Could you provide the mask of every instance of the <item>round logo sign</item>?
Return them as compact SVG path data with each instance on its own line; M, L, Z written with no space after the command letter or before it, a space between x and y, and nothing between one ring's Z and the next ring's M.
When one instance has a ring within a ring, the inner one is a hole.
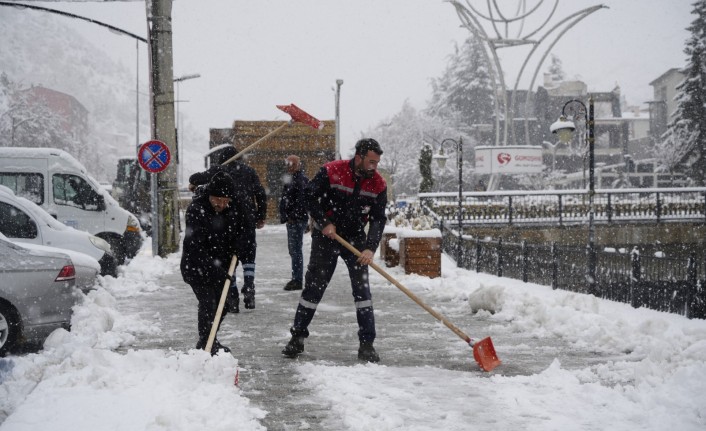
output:
M157 140L152 140L142 144L138 151L138 162L143 169L151 173L158 173L164 171L170 163L171 157L169 149L165 143Z
M497 155L497 159L499 164L502 165L509 163L511 160L511 155L507 153L502 152Z

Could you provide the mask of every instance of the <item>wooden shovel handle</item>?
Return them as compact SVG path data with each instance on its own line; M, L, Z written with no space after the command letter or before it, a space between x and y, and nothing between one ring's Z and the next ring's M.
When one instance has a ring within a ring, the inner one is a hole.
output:
M220 320L224 307L227 297L229 289L231 283L230 279L226 279L217 309L215 318L211 328L208 340L204 350L210 352L216 337L217 332ZM229 276L232 276L236 267L238 262L238 258L234 255L231 261L228 272Z
M223 162L221 165L225 165L230 163L235 160L241 157L242 155L251 150L256 146L275 134L279 132L284 128L290 124L290 122L286 122L276 128L263 137L259 139L242 150L232 157Z
M461 330L439 313L424 303L421 299L395 279L375 263L371 262L369 265L381 275L407 295L410 298L447 327L468 344L472 344L472 339ZM359 251L349 243L337 234L334 234L337 241L357 256L361 255L360 251Z

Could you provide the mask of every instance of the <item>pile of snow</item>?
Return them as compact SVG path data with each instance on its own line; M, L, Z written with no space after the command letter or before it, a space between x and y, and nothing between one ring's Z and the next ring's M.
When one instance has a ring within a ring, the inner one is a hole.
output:
M133 430L192 430L199 429L222 430L232 429L255 430L264 429L258 422L266 413L253 407L234 384L239 362L228 353L212 357L201 349L184 352L153 350L130 351L119 353L112 350L130 344L139 333L160 331L154 324L121 314L116 309L116 296L137 296L158 288L157 279L178 269L178 255L163 259L143 253L133 259L119 278L102 277L96 290L90 292L76 308L72 320L72 331L57 330L46 339L43 352L0 360L0 430L38 430L47 428L79 431L100 429Z

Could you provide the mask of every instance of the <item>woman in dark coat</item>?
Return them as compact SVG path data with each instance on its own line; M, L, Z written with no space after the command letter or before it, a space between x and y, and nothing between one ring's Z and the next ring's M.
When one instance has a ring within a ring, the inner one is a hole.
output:
M229 292L229 297L220 320L230 311L238 313L238 292L234 277L228 276L228 269L233 255L240 256L247 240L246 230L247 224L247 216L242 204L245 197L236 192L231 178L227 173L222 172L215 175L207 185L205 194L194 199L186 210L186 227L181 264L181 271L184 281L191 286L198 300L198 332L199 338L196 348L203 349L206 345L215 316L225 280L230 278L232 283ZM215 339L212 354L221 348L228 353L229 349Z

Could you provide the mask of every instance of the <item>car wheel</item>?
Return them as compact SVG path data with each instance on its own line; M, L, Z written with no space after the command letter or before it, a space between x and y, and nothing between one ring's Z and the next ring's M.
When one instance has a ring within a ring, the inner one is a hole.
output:
M118 265L123 265L126 259L126 254L122 243L120 238L115 236L102 236L102 238L108 242L111 247L112 253L115 259L115 263Z
M14 308L7 304L0 302L0 357L4 357L11 349L15 347L20 338L21 328L21 323L18 315Z

